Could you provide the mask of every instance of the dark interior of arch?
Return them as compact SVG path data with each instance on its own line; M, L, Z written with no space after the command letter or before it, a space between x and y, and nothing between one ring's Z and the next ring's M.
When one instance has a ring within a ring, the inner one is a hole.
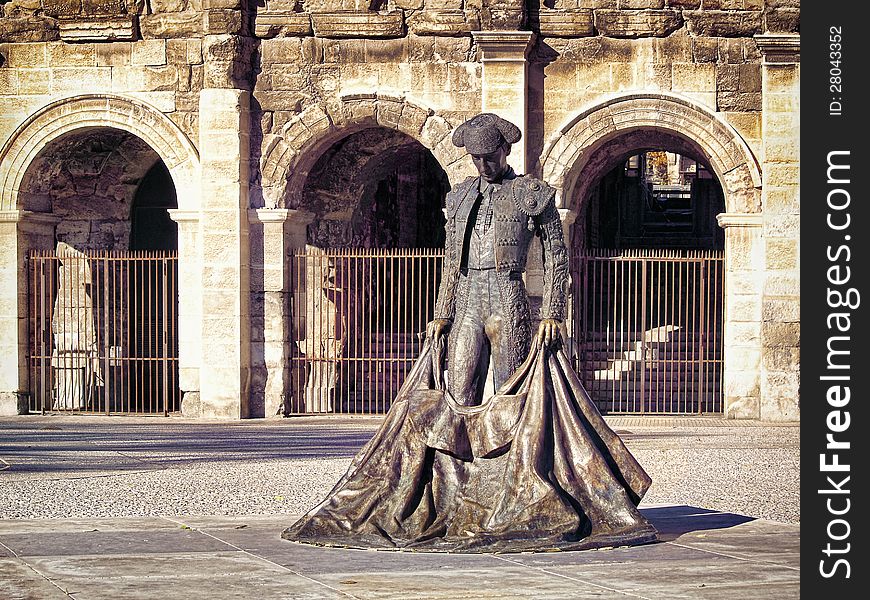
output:
M177 355L177 341L172 332L178 317L177 288L177 266L174 262L105 260L88 255L71 260L49 262L45 269L52 271L36 293L50 315L36 324L45 343L59 344L50 314L60 315L63 330L82 341L87 352L101 365L100 376L89 379L86 402L72 407L95 411L136 412L174 412L179 406L177 361L159 363L155 360ZM30 249L53 250L60 241L81 252L144 250L172 250L177 248L177 229L167 210L177 206L176 191L169 171L157 153L142 138L115 128L83 128L62 136L45 147L27 169L20 188L21 209L50 214L57 219L52 236L51 227L37 234L24 233L25 243ZM80 270L88 276L72 277L69 273ZM59 291L61 279L66 283L64 292ZM57 368L49 362L46 369ZM108 361L109 355L119 360Z
M113 128L87 128L68 133L49 144L29 166L21 185L22 209L50 213L59 219L55 232L56 241L62 241L79 250L174 249L177 245L176 225L169 219L167 209L177 207L174 184L159 155L143 140L131 133Z
M720 249L724 247L724 233L716 222L716 215L725 211L723 190L709 163L696 144L679 136L662 131L648 130L628 134L611 140L598 149L584 169L583 177L591 178L590 185L584 186L585 196L579 204L582 212L575 228L575 242L590 248L622 249L637 248L692 249Z
M316 220L308 227L308 243L323 248L352 247L377 248L429 248L442 246L444 241L444 218L441 208L449 186L447 175L428 149L412 138L395 130L375 127L361 130L345 137L326 150L311 170L304 186L301 202L305 209L316 214Z

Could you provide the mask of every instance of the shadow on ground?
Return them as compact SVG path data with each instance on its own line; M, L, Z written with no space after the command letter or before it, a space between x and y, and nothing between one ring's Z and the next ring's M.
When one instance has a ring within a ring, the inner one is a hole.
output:
M698 531L725 529L755 520L754 518L732 513L728 513L684 505L642 508L641 513L658 529L660 541L672 541L685 534Z

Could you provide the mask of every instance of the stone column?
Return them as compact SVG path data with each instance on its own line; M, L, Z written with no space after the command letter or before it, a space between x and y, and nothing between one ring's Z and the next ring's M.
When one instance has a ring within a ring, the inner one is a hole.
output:
M178 244L179 266L178 302L179 386L182 393L182 414L189 416L197 416L200 403L200 369L202 357L202 283L201 224L200 211L177 209L169 209L170 217L178 224Z
M28 316L27 253L31 248L50 249L54 247L55 229L58 219L52 215L18 210L0 211L0 355L5 357L0 368L0 415L26 414L29 390L28 381Z
M248 416L250 377L249 248L247 215L249 175L249 108L250 92L237 89L202 89L199 102L202 188L201 219L202 284L202 358L200 372L200 402L198 407L189 406L191 413L202 417L221 418L244 418Z
M725 231L725 252L723 350L724 374L723 379L724 413L726 418L741 419L760 419L760 395L762 290L764 286L764 241L762 237L763 216L759 213L722 213L716 217L719 224Z
M248 211L250 226L251 260L251 365L252 369L251 416L283 416L290 382L291 329L290 296L294 291L291 270L290 256L293 250L305 247L307 226L313 219L315 214L289 209L253 209Z
M526 149L528 141L527 115L528 111L528 62L527 58L534 34L528 31L480 31L471 33L480 50L480 58L482 65L482 111L495 113L517 125L523 133L522 141L512 147L509 163L520 174L528 172L529 166Z
M760 418L779 422L799 420L800 347L800 274L799 251L800 217L799 194L800 158L798 142L800 135L800 36L795 34L768 34L755 37L763 56L762 69L762 180L763 234L765 241L765 277L763 293L761 341L762 349Z

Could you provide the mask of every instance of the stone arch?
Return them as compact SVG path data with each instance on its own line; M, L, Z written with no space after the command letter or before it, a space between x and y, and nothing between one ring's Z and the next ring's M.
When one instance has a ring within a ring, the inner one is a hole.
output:
M261 169L262 203L268 208L284 208L287 197L300 194L307 176L323 150L349 134L370 127L385 127L408 135L429 150L447 174L451 184L458 182L468 173L471 166L462 150L450 142L451 124L432 110L401 96L393 96L381 93L356 93L340 95L335 102L324 105L311 105L284 126L280 133L264 136Z
M26 119L13 133L0 151L0 210L20 210L19 192L28 167L44 148L60 137L74 131L94 128L115 128L126 131L140 138L158 154L169 170L177 191L180 209L197 211L199 200L199 154L189 138L167 117L157 109L138 99L108 94L91 94L57 100L47 105Z
M541 161L543 178L561 191L562 202L570 202L572 198L584 199L596 176L602 173L602 164L596 164L596 152L622 136L635 136L634 145L642 144L643 132L662 135L681 148L692 150L709 163L723 187L727 213L757 213L761 211L761 172L758 162L747 144L735 129L715 114L685 98L664 94L639 94L613 98L584 111L569 120L549 140Z

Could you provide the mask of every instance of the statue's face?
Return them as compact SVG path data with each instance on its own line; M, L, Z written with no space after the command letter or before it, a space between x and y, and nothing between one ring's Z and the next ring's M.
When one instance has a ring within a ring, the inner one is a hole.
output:
M502 177L508 169L507 161L507 157L510 151L510 146L504 143L500 148L493 152L485 155L471 155L475 167L484 180L490 183L496 183L500 181Z

